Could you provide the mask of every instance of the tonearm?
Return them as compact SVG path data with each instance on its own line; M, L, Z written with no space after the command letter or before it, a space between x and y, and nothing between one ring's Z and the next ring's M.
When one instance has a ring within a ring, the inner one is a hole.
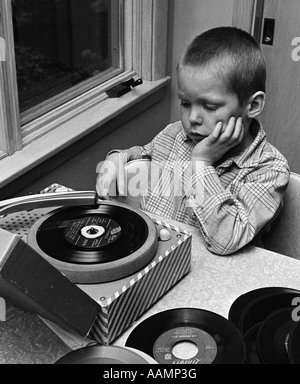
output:
M39 194L35 194L26 196L18 197L6 200L0 201L0 216L5 215L16 212L41 208L54 207L67 206L71 206L94 205L99 203L98 197L95 191L72 191L70 192L60 192Z

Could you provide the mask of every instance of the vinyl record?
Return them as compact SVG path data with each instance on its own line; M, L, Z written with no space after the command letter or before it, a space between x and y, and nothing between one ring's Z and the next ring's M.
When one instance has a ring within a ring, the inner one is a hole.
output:
M300 363L300 321L296 322L298 323L294 323L290 332L288 343L288 353L290 364L296 365L295 364L299 365Z
M292 319L292 308L282 308L272 313L264 320L259 329L257 336L257 350L260 358L263 364L290 364L288 354L288 342L291 329L294 323Z
M140 350L151 356L160 364L243 364L245 360L245 345L242 336L235 326L222 316L209 311L193 308L180 308L161 312L148 318L137 326L131 333L126 342L126 346ZM182 345L184 351L180 351Z
M250 365L259 365L263 363L260 359L257 348L257 337L258 331L262 323L258 323L251 328L246 332L244 336L244 340L246 348L246 357L245 364Z
M150 356L143 352L134 348L128 347L126 347L126 349L131 350L142 357L142 358L146 360L148 364L153 364L157 365L158 364L156 360L155 360Z
M278 309L291 307L292 300L296 297L300 297L300 291L293 289L276 287L271 289L269 288L265 288L253 291L239 297L233 304L230 309L229 318L242 334L244 334L256 324L265 320L267 316Z
M116 280L134 273L145 266L155 255L158 243L156 226L147 215L126 205L112 202L102 202L98 206L84 207L75 207L56 210L43 217L34 224L28 235L28 244L75 283L90 284Z
M250 291L238 297L231 306L229 312L228 317L231 322L237 327L239 327L239 323L241 316L242 313L245 309L252 301L267 295L272 294L276 292L281 292L283 288L273 287L267 287L265 288L261 288Z
M65 364L78 365L107 364L149 364L148 360L144 358L141 354L137 353L133 350L125 348L114 346L92 346L79 349L71 352L59 359L55 364L60 365Z

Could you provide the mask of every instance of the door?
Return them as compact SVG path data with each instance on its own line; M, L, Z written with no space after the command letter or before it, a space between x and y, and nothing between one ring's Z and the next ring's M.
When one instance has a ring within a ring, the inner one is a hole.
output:
M267 96L265 109L260 119L264 126L269 142L279 149L287 159L293 172L300 173L300 0L257 0L249 2L248 10L252 10L252 33L259 41L267 63ZM234 7L234 24L249 30L245 17L245 8L242 13L238 7Z

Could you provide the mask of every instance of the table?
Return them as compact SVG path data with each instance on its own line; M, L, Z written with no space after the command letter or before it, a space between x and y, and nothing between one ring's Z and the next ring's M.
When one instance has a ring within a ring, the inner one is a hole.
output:
M133 328L148 317L158 312L176 308L198 308L214 312L228 319L229 310L232 304L239 296L254 289L266 287L284 287L300 290L300 260L295 259L254 246L248 246L231 256L218 256L210 252L205 248L204 241L199 231L195 227L179 224L185 229L192 233L192 256L190 273L186 276L164 296L131 327L116 340L114 344L124 346L128 336Z
M227 318L230 307L235 300L242 294L254 289L265 287L286 287L300 290L300 261L253 246L248 246L231 256L218 256L211 253L206 249L200 232L195 228L167 220L172 224L176 224L192 233L192 256L190 272L167 293L112 344L119 346L124 346L128 336L134 327L148 317L156 313L170 309L188 307L204 309L214 312ZM71 350L70 345L65 344L38 316L23 311L7 303L7 322L0 322L0 364L14 363L19 364L25 363L30 364L52 364ZM158 216L150 215L154 218Z

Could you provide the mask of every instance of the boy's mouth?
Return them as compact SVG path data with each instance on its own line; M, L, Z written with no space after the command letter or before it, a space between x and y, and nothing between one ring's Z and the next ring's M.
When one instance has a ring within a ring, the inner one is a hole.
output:
M193 133L192 131L189 135L192 140L195 141L200 141L206 138L206 136L204 136L198 133Z

